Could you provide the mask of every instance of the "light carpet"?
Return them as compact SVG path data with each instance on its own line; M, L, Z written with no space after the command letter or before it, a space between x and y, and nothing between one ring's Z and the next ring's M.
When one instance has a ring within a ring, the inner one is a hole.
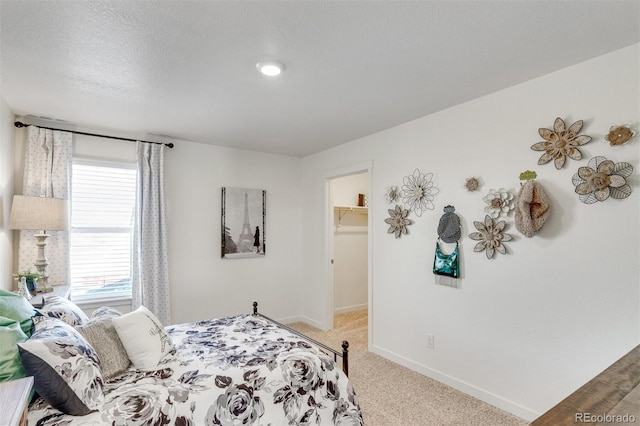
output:
M429 426L433 425L478 426L523 426L529 423L522 419L421 374L372 353L368 352L367 311L363 310L334 316L334 330L324 332L307 324L299 322L288 325L294 329L333 348L340 349L343 340L349 341L349 376L354 386L363 415L365 426Z

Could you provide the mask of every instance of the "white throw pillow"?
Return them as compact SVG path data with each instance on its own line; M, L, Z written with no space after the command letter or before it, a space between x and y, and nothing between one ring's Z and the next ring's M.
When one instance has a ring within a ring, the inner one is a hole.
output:
M155 368L161 359L170 352L173 348L170 338L161 323L153 313L143 306L140 306L137 310L112 319L113 324L130 360L135 368L147 370Z

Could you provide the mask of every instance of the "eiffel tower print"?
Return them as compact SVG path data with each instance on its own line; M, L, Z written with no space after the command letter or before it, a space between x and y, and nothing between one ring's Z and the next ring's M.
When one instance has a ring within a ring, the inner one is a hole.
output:
M266 246L265 230L266 204L266 190L231 187L223 187L222 191L221 258L237 258L260 257L265 256Z
M239 252L244 253L254 251L252 250L253 244L253 234L251 228L249 216L248 195L245 190L244 197L244 220L242 226L242 230L238 240L238 244Z

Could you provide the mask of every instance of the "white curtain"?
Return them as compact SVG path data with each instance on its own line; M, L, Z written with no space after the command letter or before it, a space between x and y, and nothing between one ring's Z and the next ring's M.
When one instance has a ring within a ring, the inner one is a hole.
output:
M147 143L137 142L137 160L138 176L136 200L136 210L133 252L133 280L132 285L133 289L132 304L133 310L142 304L152 311L164 325L170 324L170 299L168 269L166 212L164 190L164 145Z
M27 132L23 185L23 196L40 196L69 199L69 187L70 167L72 159L72 133L68 132L48 130L29 125ZM51 236L47 239L46 254L49 264L47 269L49 286L54 285L61 285L69 283L69 234L65 231L46 231ZM38 231L21 231L19 239L18 262L19 271L30 269L35 270L34 264L37 256L37 250L34 236Z

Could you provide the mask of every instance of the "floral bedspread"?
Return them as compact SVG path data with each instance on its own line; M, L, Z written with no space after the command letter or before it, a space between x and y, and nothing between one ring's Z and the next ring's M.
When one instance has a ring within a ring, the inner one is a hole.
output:
M296 336L259 317L249 314L166 327L176 349L164 358L154 371L131 370L105 383L105 405L99 410L81 417L66 415L51 407L42 399L37 400L30 406L28 420L30 425L112 425L116 426L155 425L203 426L214 425L363 425L363 420L352 385L333 359Z

